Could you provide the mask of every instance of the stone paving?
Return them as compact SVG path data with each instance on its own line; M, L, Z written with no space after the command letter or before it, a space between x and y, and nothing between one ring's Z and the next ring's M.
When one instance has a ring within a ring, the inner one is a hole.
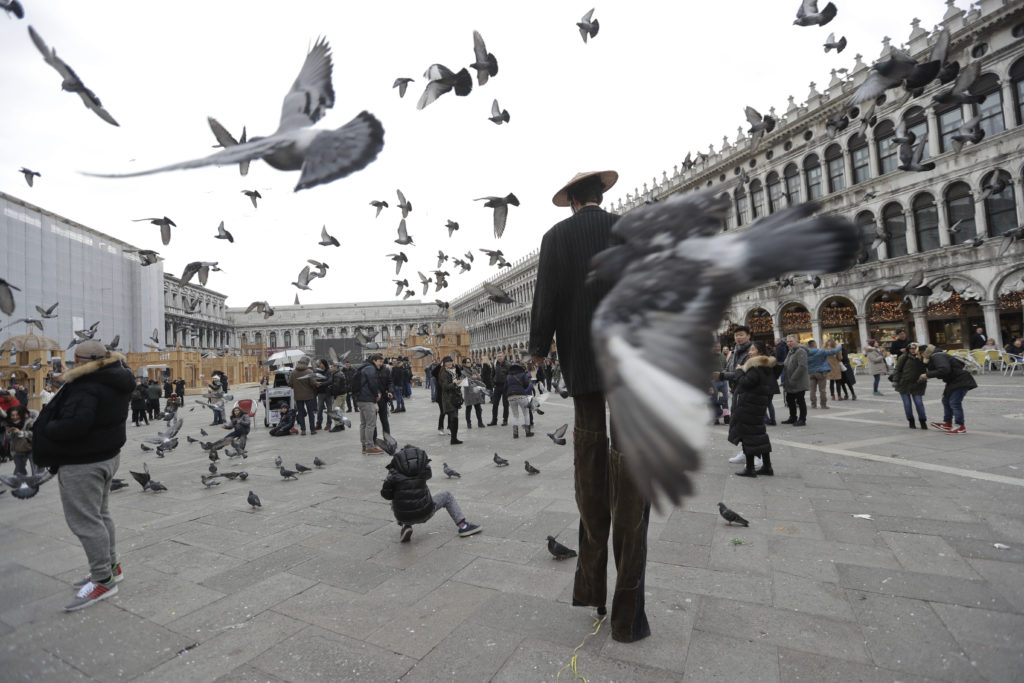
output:
M807 428L773 427L775 478L737 479L724 426L712 429L697 492L680 507L652 515L646 595L653 636L631 646L611 641L606 623L596 633L591 610L570 607L573 564L554 562L545 548L548 533L573 546L578 519L573 496L571 447L557 447L542 434L572 419L571 401L549 400L534 439L512 440L509 426L460 431L465 445L452 447L436 431L436 408L421 389L391 424L396 438L425 447L434 461L433 491L450 490L482 534L460 539L445 513L416 528L411 544L401 544L388 504L379 496L385 457L360 455L356 431L272 440L259 423L250 439L248 461L225 463L221 469L249 471L250 478L206 489L198 481L209 464L198 447L184 443L162 460L138 447L157 427L130 427L120 475L147 464L170 491L156 495L133 486L111 495L125 580L113 598L71 615L60 610L73 596L72 582L86 573L84 553L64 523L54 482L28 502L0 496L0 681L156 680L179 681L568 681L574 649L578 674L590 681L1021 681L1024 669L1024 379L982 374L966 401L969 434L961 437L907 428L898 395L872 396L862 377L859 398L810 412ZM279 453L289 465L322 457L328 466L283 482L271 461ZM721 500L751 521L750 528L729 527L716 512ZM197 435L210 414L186 408L183 434ZM941 417L938 385L926 397L931 419ZM263 508L253 512L245 502L250 488L262 498ZM444 479L442 461L462 472L462 479ZM497 469L491 461L494 451L511 460L511 467ZM524 457L542 470L536 477L524 473ZM255 396L255 389L236 390L236 397Z

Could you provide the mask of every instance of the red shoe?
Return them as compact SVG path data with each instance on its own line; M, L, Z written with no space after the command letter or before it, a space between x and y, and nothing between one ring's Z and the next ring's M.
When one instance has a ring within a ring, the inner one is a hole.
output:
M929 424L931 424L934 428L946 431L948 431L952 428L952 424L948 422L933 422Z
M947 433L950 434L965 434L967 433L964 425L957 425L956 427L948 430Z

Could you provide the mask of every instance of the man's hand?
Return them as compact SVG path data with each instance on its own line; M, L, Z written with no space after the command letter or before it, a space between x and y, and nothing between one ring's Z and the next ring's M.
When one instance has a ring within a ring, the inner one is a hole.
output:
M919 380L920 381L925 381L928 379L928 375L924 373L920 375Z

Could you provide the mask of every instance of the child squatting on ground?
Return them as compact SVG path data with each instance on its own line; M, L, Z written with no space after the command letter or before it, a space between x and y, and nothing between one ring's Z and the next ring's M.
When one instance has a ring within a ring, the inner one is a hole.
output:
M426 451L409 444L398 450L396 441L389 436L384 440L378 439L376 444L393 457L387 467L388 473L381 490L382 497L392 502L392 509L397 521L401 526L401 542L408 542L412 535L412 525L427 522L441 507L445 508L457 526L459 536L468 536L481 532L481 527L467 522L452 494L446 491L432 496L426 482L432 475Z

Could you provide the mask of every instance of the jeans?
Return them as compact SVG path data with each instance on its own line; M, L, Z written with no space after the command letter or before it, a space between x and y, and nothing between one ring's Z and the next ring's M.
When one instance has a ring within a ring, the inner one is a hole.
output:
M873 392L877 393L880 381L881 375L876 373L873 377Z
M316 400L317 404L316 421L317 429L320 429L323 423L323 415L326 408L327 416L327 428L330 429L332 422L331 411L333 407L334 396L328 393L318 393Z
M308 414L308 419L310 431L315 431L314 418L316 411L316 403L315 399L307 399L305 400L296 400L297 412L297 422L301 431L306 431L306 417Z
M943 411L944 413L943 422L948 423L954 422L958 425L964 425L965 421L962 403L968 389L963 388L950 391L948 395L944 394L942 398Z
M786 392L786 402L789 409L790 419L800 421L806 421L807 409L805 398L805 391L798 392Z
M356 394L348 393L346 396L346 411L358 410L358 404Z
M377 404L372 401L361 401L356 403L360 414L360 436L363 447L368 450L374 447L373 435L376 425L376 416Z
M810 385L810 401L812 407L817 407L817 397L820 393L821 404L823 408L827 406L826 392L828 381L826 372L818 372L809 375Z
M769 396L769 401L767 407L767 412L768 420L775 423L776 417L775 409L773 403L773 396Z
M405 398L404 394L405 390L405 387L396 387L396 391L394 395L395 405L395 411L405 411Z
M111 576L111 567L117 563L115 543L115 524L109 512L108 501L112 479L119 467L119 454L112 458L101 462L83 464L61 465L58 472L60 495L66 522L70 530L77 536L85 551L90 567L90 576L93 581L108 580Z
M465 406L465 412L467 424L470 426L472 425L472 411L475 407L476 416L478 425L482 427L483 426L482 415L482 409L481 404L477 403L477 404Z
M378 403L378 416L380 420L383 432L386 434L390 434L389 413L386 396L382 396L381 400Z
M918 418L922 421L927 420L926 416L924 403L922 395L900 394L903 404L906 416L908 420L913 421L914 417L913 413L912 406L916 407Z
M715 400L720 404L721 409L725 409L729 407L729 385L727 381L723 380L720 380L712 382L712 386L715 393Z
M504 424L508 421L509 411L509 406L508 397L505 392L505 384L500 385L495 385L492 395L492 422L497 422L498 408L499 402L503 404L503 415L502 420Z
M432 402L438 402L438 395L437 397L438 390L437 383L431 378L427 378L427 385L430 391L431 399Z

